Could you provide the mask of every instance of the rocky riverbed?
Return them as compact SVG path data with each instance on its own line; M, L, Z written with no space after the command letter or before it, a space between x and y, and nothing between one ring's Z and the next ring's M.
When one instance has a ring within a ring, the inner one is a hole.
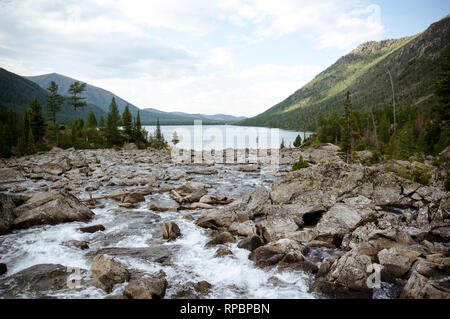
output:
M382 164L370 167L344 164L340 159L335 146L329 144L304 150L281 150L278 171L265 170L262 163L216 164L205 165L172 163L170 151L134 150L54 150L46 153L4 161L0 165L0 298L336 298L450 298L450 194L443 189L440 176L446 172L435 171L430 186L425 186L397 176ZM301 155L312 165L308 168L290 173L290 166Z

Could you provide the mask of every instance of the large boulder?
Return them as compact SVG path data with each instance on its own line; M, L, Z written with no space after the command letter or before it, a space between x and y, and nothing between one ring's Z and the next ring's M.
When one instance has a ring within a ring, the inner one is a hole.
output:
M363 219L367 218L375 212L370 209L358 208L341 203L336 203L329 211L324 214L315 229L318 233L317 239L329 242L334 244L340 242L346 234L353 231Z
M416 271L414 271L408 280L400 296L401 299L450 299L450 279L435 280L428 278Z
M9 229L13 222L16 217L14 214L14 209L16 206L12 196L4 194L0 194L0 235L2 235L8 233Z
M390 281L396 278L400 278L407 273L410 269L413 262L417 260L420 255L420 253L413 251L404 249L396 248L382 249L378 254L379 263L383 266L381 274L384 281Z
M232 203L222 208L205 212L204 211L195 223L199 226L205 228L217 229L222 227L227 228L234 222L244 222L263 214L264 207L270 202L267 190L263 187L259 187L254 189L247 194L239 198Z
M275 241L279 239L285 238L297 231L302 223L293 206L294 205L287 205L283 206L277 205L270 205L265 208L264 212L265 218L257 224L257 231L260 236L267 242Z
M123 265L113 258L109 256L105 255L97 255L93 260L91 265L90 270L92 274L94 287L95 286L103 290L109 294L112 290L115 284L127 282L130 278L130 273Z
M74 196L64 191L53 191L46 193L41 193L34 195L24 204L15 208L14 213L17 217L13 222L12 227L22 229L38 225L53 225L61 223L77 221L88 221L95 215L90 209Z
M25 181L25 178L21 172L16 169L12 168L0 168L0 184L3 183L18 182Z
M370 274L367 270L372 261L370 257L365 255L358 255L351 251L350 251L334 262L325 279L330 283L331 283L345 289L356 291L367 294L367 296L371 295L371 290L367 284L367 280Z
M281 239L275 242L272 242L264 246L259 247L252 251L249 257L250 260L254 261L257 266L261 268L277 264L280 261L289 253L301 253L305 251L305 247L292 240L286 239Z
M86 254L87 257L95 257L96 255L105 254L110 256L119 257L138 259L148 263L148 262L152 262L163 263L169 261L173 250L178 249L173 245L159 245L155 244L149 247L139 248L113 247L104 248L93 251Z
M229 243L235 243L235 238L228 232L222 232L216 236L205 245L208 246L212 246Z
M263 246L264 245L264 241L258 236L257 235L253 235L242 240L238 243L238 248L246 249L252 251L253 251L259 247Z
M163 237L165 239L172 240L170 241L174 240L180 236L181 236L181 232L179 227L178 226L175 222L166 222L168 223L163 223L162 227Z
M66 266L55 264L38 264L20 271L6 278L0 280L0 295L4 298L40 298L49 297L49 294L53 293L56 291L67 288L68 279L71 274Z
M158 278L142 278L133 280L129 282L129 283L123 292L124 296L129 299L160 299L164 298L167 287L167 280L162 277Z

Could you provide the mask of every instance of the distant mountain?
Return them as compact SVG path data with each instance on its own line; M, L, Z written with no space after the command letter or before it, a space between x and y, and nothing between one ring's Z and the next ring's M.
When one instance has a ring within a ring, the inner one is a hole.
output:
M46 103L47 91L35 83L25 78L1 68L0 69L0 108L5 108L13 110L21 116L29 106L30 102L36 97L43 107L43 114L48 120L49 118L44 106ZM86 120L87 120L89 112L93 110L98 119L101 115L105 116L107 114L95 105L90 104L87 106L78 110L77 111L77 115ZM61 110L57 115L57 119L59 123L70 122L73 120L73 108L68 105L63 105Z
M192 124L194 120L201 120L206 124L216 124L224 122L246 119L243 117L237 117L226 115L213 115L191 114L179 112L166 112L151 108L147 108L141 110L139 108L109 91L104 89L87 84L86 90L83 94L86 98L86 102L96 105L107 113L113 96L121 114L128 103L131 114L135 117L139 110L142 124L154 124L159 117L161 124ZM42 75L25 77L29 80L37 84L42 88L47 88L53 80L59 87L61 94L68 95L68 91L70 84L77 80L66 76L55 73Z
M309 83L283 101L257 116L238 122L239 125L252 125L307 130L315 130L319 114L326 116L333 111L342 112L345 98L346 90L351 92L352 103L355 110L366 110L371 107L392 103L392 90L388 69L392 76L394 86L396 103L400 105L410 103L414 103L424 107L432 105L435 101L434 92L440 60L446 47L450 44L450 14L443 19L433 24L425 32L412 36L399 39L364 43L348 54L342 57L334 64L318 75Z

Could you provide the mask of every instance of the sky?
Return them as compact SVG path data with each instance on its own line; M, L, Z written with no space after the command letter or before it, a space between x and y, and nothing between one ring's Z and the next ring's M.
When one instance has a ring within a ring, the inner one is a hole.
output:
M59 73L108 90L140 108L155 108L165 111L179 111L191 113L216 114L220 113L241 116L254 116L280 102L307 83L342 56L364 42L408 36L424 31L429 25L450 13L450 0L338 0L224 0L220 1L202 0L67 0L60 1L40 0L0 0L0 67L23 76Z

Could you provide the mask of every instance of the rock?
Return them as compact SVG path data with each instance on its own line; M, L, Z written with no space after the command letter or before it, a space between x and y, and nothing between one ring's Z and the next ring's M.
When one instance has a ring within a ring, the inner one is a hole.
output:
M300 270L305 272L314 274L318 272L318 267L299 252L289 252L284 256L278 264L278 270L281 271L288 269L289 270Z
M94 233L98 231L104 231L105 229L106 228L102 225L94 225L92 226L85 227L79 228L76 229L84 233Z
M256 227L254 222L250 220L241 223L239 222L233 222L230 226L228 230L232 233L241 236L251 236L256 233Z
M13 168L0 168L0 184L3 183L18 182L25 181L25 178L21 172Z
M180 236L181 234L181 232L178 226L175 222L169 222L167 223L163 223L162 228L163 234L163 238L166 239L170 240L174 240Z
M327 275L335 261L337 259L328 257L324 259L320 265L317 275L319 277L324 277Z
M383 267L381 272L382 280L385 281L391 281L396 278L400 278L408 272L411 267L412 263L421 255L416 252L403 249L395 248L381 250L378 254L378 259L380 263Z
M86 221L91 219L95 215L92 211L74 196L64 191L53 191L48 193L41 193L34 195L24 204L14 209L14 213L17 217L14 221L12 225L15 228L23 229L38 225L43 225L48 224L53 225L61 223L77 221Z
M116 247L104 248L94 251L89 252L84 256L91 257L102 254L119 257L124 257L138 259L147 262L156 262L160 263L167 262L170 258L173 249L176 249L173 246L169 247L166 245L151 245L153 246L142 248L130 248Z
M44 171L46 174L55 175L60 175L64 173L65 169L58 164L54 163L49 163L44 167Z
M262 214L265 206L269 201L269 196L267 190L263 187L259 187L254 189L247 194L239 198L229 205L222 208L203 212L196 222L199 227L215 229L222 227L228 228L233 222L244 222L257 216Z
M210 168L202 168L204 169L189 170L185 173L190 174L207 175L214 175L218 174L218 171Z
M215 257L221 257L228 256L233 254L231 250L225 246L220 246L217 250L214 256Z
M297 242L287 239L282 239L275 242L270 243L264 246L259 247L252 251L249 256L249 259L255 262L256 266L262 268L273 265L277 264L287 254L291 252L296 252L301 253L304 247L300 246Z
M91 265L90 270L92 274L93 280L93 284L97 287L104 290L105 292L110 293L114 285L120 283L124 283L130 279L130 274L128 270L120 263L113 258L109 256L105 255L96 255Z
M7 265L3 263L0 263L0 276L6 273L7 273Z
M55 293L57 291L66 288L67 286L68 279L71 274L66 266L53 264L38 264L20 271L6 278L0 280L0 290L3 298L24 298L24 293L27 298L43 298Z
M450 299L450 281L448 278L443 280L433 280L428 278L421 274L416 271L414 271L408 280L400 296L401 299Z
M123 292L123 295L129 299L160 299L164 298L168 283L165 278L140 278L140 279L131 280Z
M211 290L212 286L209 282L205 281L201 281L195 284L194 285L194 289L198 292L204 295L205 295L209 294L210 290Z
M3 235L9 232L9 229L13 222L16 217L14 214L14 209L16 206L12 196L4 194L0 194L0 235Z
M363 219L375 213L373 210L367 209L358 209L345 204L337 203L329 211L324 214L315 229L318 233L316 239L339 245L344 235L353 231Z
M238 248L246 249L252 251L264 245L264 243L262 239L258 236L257 235L253 235L242 240L238 243Z
M216 205L221 204L219 205L228 204L234 201L232 200L234 199L229 199L226 197L221 198L216 196L210 195L207 194L207 195L202 196L199 201L200 203L204 203L214 205Z
M123 202L121 203L137 204L135 203L144 202L145 200L145 198L143 194L138 192L134 192L124 196L121 201Z
M354 252L350 251L338 259L332 266L326 277L327 281L329 282L347 289L365 292L368 294L372 290L368 288L367 283L368 276L370 275L367 271L367 266L371 264L372 262L369 256L363 255L356 255Z
M203 189L200 189L184 197L184 201L191 203L198 202L205 194L206 196L207 191ZM204 203L203 205L205 205Z
M288 238L299 242L302 243L308 242L313 240L313 239L317 237L318 233L318 232L312 229L303 229L305 230L295 232L289 235Z
M190 206L191 209L211 209L215 207L209 204L198 202L194 203L193 202Z
M128 143L123 146L123 150L129 151L132 150L138 150L138 148L136 144L134 143Z
M233 236L228 232L222 232L206 244L206 246L213 246L228 243L235 243L235 240Z
M308 243L307 247L312 248L317 248L324 247L333 249L336 248L335 245L331 244L330 243L316 240L313 240Z
M88 242L84 241L71 240L69 241L63 242L62 245L65 246L70 247L74 247L78 248L82 250L89 249L89 247Z
M179 210L176 208L178 207L164 207L158 206L154 204L150 204L148 208L150 210L158 212L175 211Z
M257 229L257 233L267 242L275 241L282 238L285 238L294 233L300 228L294 214L292 214L291 210L284 206L276 206L270 205L265 208L264 212L265 218L256 225Z

